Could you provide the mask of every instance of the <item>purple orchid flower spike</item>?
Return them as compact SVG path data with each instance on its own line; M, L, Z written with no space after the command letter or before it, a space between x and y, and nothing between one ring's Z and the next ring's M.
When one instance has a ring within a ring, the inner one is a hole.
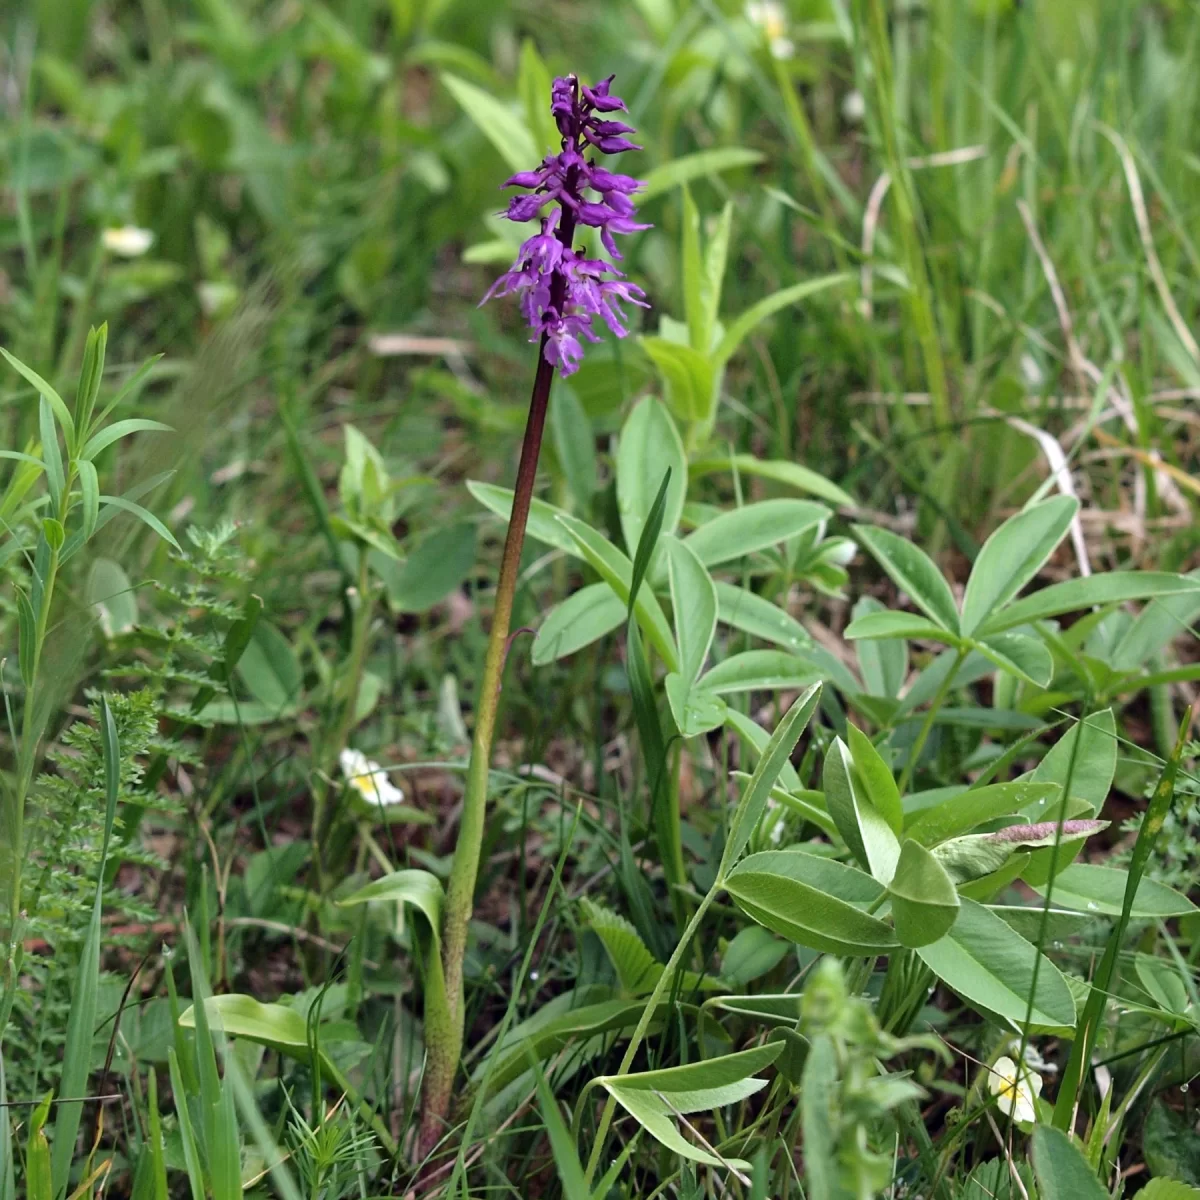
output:
M596 114L627 110L624 101L610 93L612 76L591 87L581 86L573 75L553 81L551 111L563 139L561 153L546 157L538 169L515 174L504 184L531 190L512 199L502 216L521 223L535 219L549 203L557 206L542 218L540 231L524 243L512 268L493 283L483 300L515 293L532 334L531 341L541 341L543 359L569 376L582 362L584 341L599 342L592 323L597 316L619 338L629 333L622 303L648 308L643 291L607 260L587 258L572 246L574 231L581 225L597 228L604 248L615 260L622 258L613 238L651 227L637 221L633 196L645 183L605 169L586 156L592 150L608 155L641 148L624 136L635 131L623 122L601 118Z

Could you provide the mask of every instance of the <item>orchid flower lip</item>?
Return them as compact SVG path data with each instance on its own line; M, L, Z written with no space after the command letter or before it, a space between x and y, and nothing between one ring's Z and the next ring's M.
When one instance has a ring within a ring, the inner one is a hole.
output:
M545 360L568 376L579 368L586 343L601 341L593 326L597 318L618 338L630 332L621 304L649 307L642 289L629 281L615 265L603 259L589 258L571 243L576 224L597 229L605 251L617 262L622 257L613 238L651 228L637 220L632 196L646 187L644 182L600 167L590 153L615 154L642 148L624 136L635 132L631 126L596 114L628 111L622 98L611 94L612 75L588 88L572 74L554 79L550 111L563 138L560 153L546 156L537 168L512 174L501 187L523 187L526 193L512 197L500 215L521 224L537 218L549 204L555 206L542 218L540 231L523 242L513 267L494 282L480 302L514 293L531 331L531 341L544 341Z

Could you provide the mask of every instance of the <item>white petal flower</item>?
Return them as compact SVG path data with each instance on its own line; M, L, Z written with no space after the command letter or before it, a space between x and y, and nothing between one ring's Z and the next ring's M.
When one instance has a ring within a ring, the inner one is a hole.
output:
M795 50L794 44L787 36L787 17L783 5L774 0L752 0L745 6L745 14L748 20L762 31L769 45L772 55L779 59L787 59L793 57Z
M1002 1113L1012 1116L1016 1122L1032 1124L1036 1118L1036 1101L1041 1091L1042 1079L1023 1064L1019 1071L1013 1059L1007 1056L1001 1056L990 1069L988 1080L988 1089L997 1099L997 1106Z
M843 119L849 124L860 124L865 116L866 108L865 99L860 91L855 89L848 92L843 99L841 109Z
M150 230L131 225L106 228L102 233L101 238L104 249L113 254L124 257L137 257L146 253L154 243L154 233Z
M404 792L390 781L384 768L354 748L346 748L339 754L339 765L351 789L369 805L376 807L398 805L404 802Z

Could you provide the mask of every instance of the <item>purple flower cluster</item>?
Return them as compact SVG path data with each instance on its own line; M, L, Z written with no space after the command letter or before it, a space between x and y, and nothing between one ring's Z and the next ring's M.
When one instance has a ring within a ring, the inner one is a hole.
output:
M592 328L593 317L600 317L618 338L628 335L622 301L648 308L642 290L605 259L588 258L572 247L573 234L579 225L598 228L603 246L614 259L622 258L613 236L650 228L636 221L632 195L645 186L641 181L608 171L586 156L593 149L608 155L641 148L624 136L633 132L631 126L597 115L627 108L621 99L610 94L612 76L589 88L572 76L554 80L551 111L562 137L561 153L546 157L538 169L513 175L504 185L531 189L527 194L513 197L503 215L516 223L534 220L549 202L557 206L541 220L541 230L524 243L512 268L496 281L483 299L516 293L535 341L544 338L545 359L567 376L579 368L583 355L582 339L600 341Z

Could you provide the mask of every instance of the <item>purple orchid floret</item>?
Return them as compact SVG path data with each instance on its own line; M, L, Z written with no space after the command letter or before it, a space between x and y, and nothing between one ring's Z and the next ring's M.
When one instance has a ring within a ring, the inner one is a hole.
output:
M586 156L593 150L609 155L642 148L623 136L635 131L622 122L600 118L596 114L627 110L623 100L610 94L612 76L588 88L569 75L553 81L551 111L562 137L561 152L545 158L538 169L516 173L502 186L528 189L527 194L513 197L502 216L522 224L536 218L549 203L557 207L542 218L540 231L524 243L512 268L493 283L481 304L495 296L518 295L522 313L532 331L531 342L544 339L543 358L566 376L576 371L583 359L583 341L599 342L592 320L599 318L617 338L629 333L622 303L648 308L643 291L607 260L588 258L571 244L578 225L596 228L607 254L622 258L613 238L651 227L637 221L633 195L645 186L643 182L605 169Z

